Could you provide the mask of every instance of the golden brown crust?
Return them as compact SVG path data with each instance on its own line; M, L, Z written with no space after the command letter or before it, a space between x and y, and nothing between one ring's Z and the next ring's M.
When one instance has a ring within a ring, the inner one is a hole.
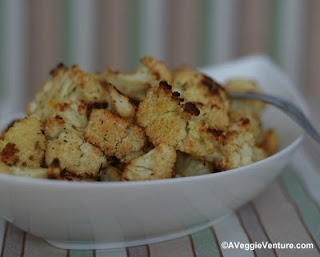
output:
M118 116L107 110L103 110L93 110L90 117L88 126L85 130L85 137L87 141L97 146L102 149L104 153L108 156L113 156L117 157L121 161L125 163L137 157L142 155L142 149L146 143L145 133L144 133L143 129L134 124L128 122L122 118Z
M186 137L186 122L182 116L183 108L180 104L180 99L173 95L171 88L167 83L163 82L157 87L148 89L146 97L144 101L140 103L137 114L137 121L138 125L144 128L148 137L155 146L161 143L175 147Z
M191 102L196 104L201 114L209 127L220 130L224 130L228 126L229 120L228 116L229 106L229 101L227 97L226 93L223 87L218 83L211 78L203 74L190 69L180 69L175 71L173 75L173 82L172 86L174 91L178 91L185 100L187 102Z
M43 125L41 121L34 117L28 117L16 122L4 133L3 137L0 141L0 161L10 166L14 165L20 167L38 168L43 165L45 148L46 146L46 139L43 133Z
M105 103L107 96L107 92L104 81L98 76L94 74L90 74L83 71L77 66L73 66L69 69L63 66L64 67L58 67L53 73L53 78L45 83L42 89L36 94L35 98L27 107L27 115L33 114L37 115L41 119L46 118L51 112L55 105L67 102L78 101L82 101L87 104L98 103Z
M106 167L107 167L108 163L107 159L104 155L100 149L84 141L82 134L74 129L66 128L57 138L48 141L47 145L46 158L46 164L54 174L59 174L59 172L66 171L71 174L75 176L86 178L92 178L100 176L100 171Z

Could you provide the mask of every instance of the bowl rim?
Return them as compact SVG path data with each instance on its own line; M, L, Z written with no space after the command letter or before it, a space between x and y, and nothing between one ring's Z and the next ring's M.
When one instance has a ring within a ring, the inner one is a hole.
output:
M88 188L92 189L93 187L98 188L106 187L111 188L120 188L125 187L127 188L141 186L139 185L147 186L151 186L166 184L172 184L184 182L193 182L209 178L226 176L241 172L246 169L251 168L256 168L257 166L266 164L271 161L276 161L289 152L294 151L302 142L305 136L305 134L302 130L299 135L289 144L275 154L262 160L256 162L245 166L220 172L194 176L164 179L156 180L140 181L106 182L98 182L94 181L90 182L72 181L66 181L46 179L42 179L9 175L11 174L0 173L0 180L5 182L25 185L30 184L34 186L40 186L66 188ZM233 64L238 64L242 62L248 62L257 61L275 67L274 71L283 75L293 85L292 81L290 81L284 72L274 63L271 60L268 56L262 55L254 55L250 56L244 57L220 65L209 67L210 69L219 68L225 66L229 66ZM289 91L297 102L298 106L300 106L308 117L310 114L309 110L302 96L294 86L290 86L284 85L284 88ZM198 69L201 71L206 67Z

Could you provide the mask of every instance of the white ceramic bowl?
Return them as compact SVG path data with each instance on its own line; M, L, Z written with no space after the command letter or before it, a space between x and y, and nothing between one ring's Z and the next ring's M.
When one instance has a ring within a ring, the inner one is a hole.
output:
M145 244L169 239L181 236L209 226L216 219L251 200L269 184L289 161L291 156L303 139L302 131L283 113L272 107L268 107L263 118L264 126L275 128L279 135L281 146L280 151L271 157L257 163L244 167L224 172L196 177L182 178L145 182L107 183L84 183L43 180L0 175L0 216L22 229L46 240L57 247L73 249L106 248L112 248ZM256 79L266 92L301 103L290 82L267 58L259 56L239 60L216 68L204 68L204 72L222 82L231 77L247 77Z

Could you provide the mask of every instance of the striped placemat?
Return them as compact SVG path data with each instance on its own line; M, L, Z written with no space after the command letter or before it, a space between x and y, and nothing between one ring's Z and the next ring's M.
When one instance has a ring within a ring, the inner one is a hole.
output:
M313 256L320 256L320 173L315 162L307 155L307 151L303 150L297 153L291 165L287 167L276 181L262 194L257 198L223 219L212 227L188 236L165 242L143 246L111 250L84 251L64 250L54 248L41 239L35 237L20 230L4 221L0 221L0 241L1 257L13 257L17 256L30 257L118 257L196 257L237 256L286 256L290 257ZM257 242L284 243L313 243L313 249L255 249L254 251L241 249L223 249L222 242L240 242L246 244Z

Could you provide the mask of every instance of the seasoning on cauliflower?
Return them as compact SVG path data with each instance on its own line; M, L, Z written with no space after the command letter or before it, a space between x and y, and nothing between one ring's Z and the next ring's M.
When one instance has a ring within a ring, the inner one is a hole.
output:
M141 59L141 64L138 68L135 73L131 74L120 73L120 72L108 69L106 71L103 75L106 81L114 85L120 92L133 99L139 101L143 100L147 89L152 86L157 86L161 80L171 83L172 79L172 75L170 71L164 63L160 61L156 60L148 56Z
M81 101L77 102L70 102L62 103L55 105L51 112L48 116L44 123L44 128L45 134L48 139L54 139L58 137L66 128L70 129L74 128L79 130L83 129L87 126L88 122L88 117L87 119L88 112L88 108L86 104Z
M178 152L177 155L177 159L175 171L176 173L176 177L182 177L195 176L213 173L214 172L214 168L212 164L208 162L203 162L197 159L193 158L189 155Z
M2 136L0 140L0 160L7 165L12 166L34 168L39 168L43 166L44 160L45 151L46 143L46 139L43 130L43 125L41 121L35 117L30 116L14 123Z
M107 110L98 109L94 109L90 116L89 123L84 134L87 141L100 148L108 156L114 156L124 163L136 158L143 154L142 150L146 143L146 138L143 129L136 125L127 121L115 114Z
M170 146L163 144L159 144L158 146L146 154L138 158L131 161L127 164L125 168L122 176L122 180L129 181L134 181L151 180L160 179L173 178L175 174L174 173L174 168L176 160L176 152L174 148Z
M41 119L46 118L57 104L76 101L82 101L87 104L101 103L105 103L108 93L105 87L105 83L97 74L90 74L83 71L76 65L69 68L65 67L63 64L59 64L56 69L51 72L52 78L53 79L46 82L41 90L36 94L35 98L27 107L27 115L34 114Z
M146 98L139 104L137 115L137 122L141 127L145 128L146 134L152 143L156 146L162 143L174 147L175 149L195 156L204 157L216 150L216 137L208 131L209 128L203 119L200 111L195 104L189 102L184 104L183 99L179 98L180 94L177 92L172 92L171 86L164 82L160 82L159 87L150 88L147 92Z
M104 155L102 151L98 148L86 142L83 138L82 134L78 131L74 129L66 129L55 139L49 140L47 144L46 157L46 164L49 168L53 163L54 168L52 172L59 175L59 172L66 171L73 175L80 176L84 178L97 178L100 174L101 170L107 167L108 163L107 159Z
M215 81L209 77L203 74L193 70L189 69L181 69L174 72L173 77L173 82L172 87L173 91L179 92L182 98L184 98L186 102L191 102L195 104L200 111L201 118L207 123L209 127L214 129L221 130L225 130L229 123L228 110L229 112L229 101L226 94L224 88Z
M159 87L155 87L147 89L147 94L144 100L139 105L136 118L138 125L144 128L147 135L153 144L157 145L161 143L176 147L179 143L183 141L187 134L186 129L186 120L182 117L183 107L180 103L181 101L178 94L172 93L171 88L166 82L160 82Z

